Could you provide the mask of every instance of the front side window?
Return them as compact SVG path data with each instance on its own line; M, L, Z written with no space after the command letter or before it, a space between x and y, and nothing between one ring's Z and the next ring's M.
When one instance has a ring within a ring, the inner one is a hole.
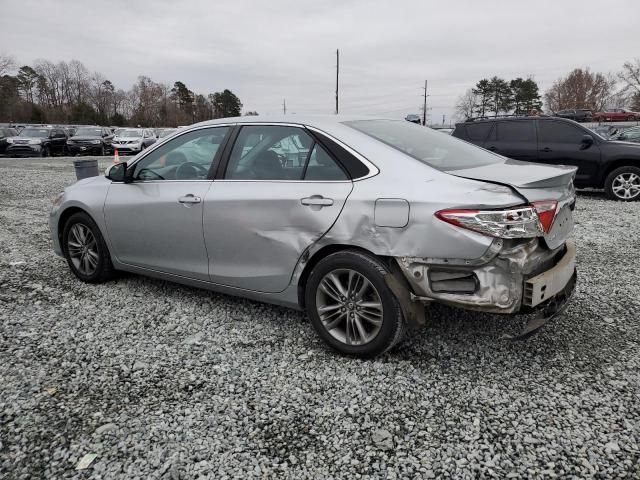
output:
M497 140L505 142L535 142L535 127L533 121L509 121L505 122L499 122L497 125Z
M440 133L432 129L423 127L410 122L384 119L386 120L361 120L344 122L344 124L380 141L410 156L419 161L439 170L446 171L499 163L503 161L501 157L451 136Z
M225 175L225 179L248 180L299 180L303 178L304 168L314 140L302 128L285 126L260 126L243 126L238 136L230 155Z
M572 125L563 122L543 121L539 121L539 143L566 143L577 144L581 142L582 138L585 134L584 132Z
M229 127L214 127L190 131L171 140L154 150L137 163L135 165L133 175L134 180L146 181L155 180L202 180L208 178L208 173L228 132Z

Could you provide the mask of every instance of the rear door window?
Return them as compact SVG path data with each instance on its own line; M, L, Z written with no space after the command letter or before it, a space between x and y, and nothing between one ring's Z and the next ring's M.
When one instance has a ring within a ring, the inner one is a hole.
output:
M487 137L492 126L492 124L488 122L486 123L470 124L466 126L466 130L468 139L475 142L483 142Z
M535 142L536 138L534 125L532 121L509 121L507 122L499 122L497 125L497 141L504 142Z
M585 134L584 132L572 125L563 122L545 121L539 121L539 143L568 143L575 144L580 142Z

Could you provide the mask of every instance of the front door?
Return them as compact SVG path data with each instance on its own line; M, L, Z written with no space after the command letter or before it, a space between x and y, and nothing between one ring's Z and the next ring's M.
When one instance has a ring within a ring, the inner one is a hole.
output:
M288 286L294 269L304 250L324 235L333 225L352 189L352 182L337 162L301 128L291 126L255 125L242 127L230 155L224 178L216 181L206 195L204 209L204 234L209 258L210 279L214 283L251 290L271 293L283 291Z
M208 280L208 258L203 236L202 225L204 200L212 184L209 173L218 157L217 153L228 131L228 127L209 127L188 132L175 138L149 153L129 168L133 181L129 183L113 183L109 189L104 208L106 224L114 255L120 261L126 264L202 280Z
M548 120L540 120L538 124L538 162L559 165L569 165L578 167L575 180L576 185L589 185L597 173L600 161L600 149L596 142L586 148L582 143L583 137L588 134L586 130L567 122Z

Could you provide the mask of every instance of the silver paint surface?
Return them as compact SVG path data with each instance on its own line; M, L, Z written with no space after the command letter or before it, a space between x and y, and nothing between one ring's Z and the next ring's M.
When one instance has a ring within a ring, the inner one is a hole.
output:
M570 180L575 168L543 166L508 160L484 167L446 172L436 170L340 122L351 118L337 116L315 117L290 116L282 118L246 117L206 122L181 130L180 134L210 125L260 123L308 126L340 141L372 166L369 178L343 182L201 181L171 181L122 184L98 176L67 187L60 204L51 211L50 223L55 253L62 254L58 242L60 216L69 208L80 208L93 217L105 238L116 268L249 298L299 308L298 283L310 258L325 247L354 246L382 256L396 257L416 295L430 295L434 300L459 306L505 312L516 312L521 298L522 274L548 262L555 252L543 245L541 240L515 245L440 221L433 214L445 208L497 208L515 206L542 199L556 199L564 205L575 201ZM437 265L451 265L474 269L483 286L476 299L463 299L432 293L413 277L415 268L424 270ZM301 199L315 195L333 199L333 205L319 208L301 204ZM176 200L189 193L202 197L203 202L186 208ZM403 199L410 208L388 203L377 211L376 199ZM174 137L168 137L127 162L131 165ZM571 232L569 227L554 235L554 244L563 245ZM443 141L461 141L442 134Z

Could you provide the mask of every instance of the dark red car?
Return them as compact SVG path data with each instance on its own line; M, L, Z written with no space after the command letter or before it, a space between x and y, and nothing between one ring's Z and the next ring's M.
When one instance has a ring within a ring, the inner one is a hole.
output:
M640 120L640 112L634 112L620 108L615 109L611 109L610 111L596 112L593 113L592 117L594 121L633 121Z

